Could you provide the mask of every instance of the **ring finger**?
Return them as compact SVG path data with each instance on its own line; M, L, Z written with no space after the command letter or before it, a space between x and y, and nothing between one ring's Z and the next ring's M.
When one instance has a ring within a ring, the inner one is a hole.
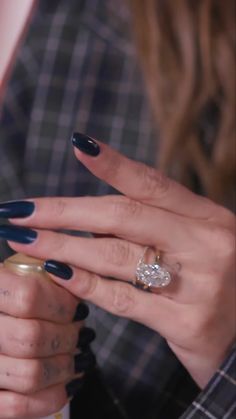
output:
M64 262L82 269L93 272L106 277L110 277L131 282L134 281L138 261L143 253L145 247L119 238L92 238L76 237L49 231L37 231L37 238L33 243L26 245L10 242L11 247L15 250L42 259L51 259ZM163 288L161 292L167 296L171 295L182 301L189 301L190 297L195 300L198 294L197 287L193 298L192 288L194 285L191 280L191 273L185 268L184 263L178 254L169 254L165 253L164 257L167 268L175 279L167 288ZM188 281L184 280L188 277ZM198 279L197 283L199 287Z
M195 305L183 305L178 302L165 297L161 294L147 293L135 288L128 283L104 278L96 274L83 270L74 267L72 277L68 280L62 279L55 275L51 275L54 281L65 288L74 295L88 301L117 316L122 316L141 323L157 331L168 340L176 335L176 318L180 324L186 324L186 307L191 307L193 312ZM182 328L178 335L180 337L182 332L186 329ZM199 308L196 305L196 310Z

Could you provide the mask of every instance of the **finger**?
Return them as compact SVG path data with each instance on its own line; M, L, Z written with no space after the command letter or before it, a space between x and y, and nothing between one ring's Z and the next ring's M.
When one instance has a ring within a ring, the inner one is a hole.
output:
M201 341L206 338L206 327L208 323L206 321L209 317L209 306L210 298L207 304L198 298L196 301L183 304L171 299L163 297L162 294L154 294L139 290L127 283L116 281L111 281L85 271L75 270L73 277L69 281L64 281L54 276L53 279L69 290L71 293L87 300L107 311L117 316L121 316L138 322L156 331L168 341L174 348L174 344L181 351L182 348L187 348L188 353L198 346L201 348Z
M149 293L139 290L127 283L114 280L105 279L95 274L78 269L74 269L72 278L68 281L64 281L56 276L51 275L52 279L59 284L75 295L88 301L115 315L125 317L143 324L157 331L168 339L176 330L176 326L172 320L177 317L181 306L177 303L160 295Z
M58 355L53 357L41 359L21 359L11 358L4 355L0 355L0 368L1 372L0 379L0 388L26 394L30 394L60 383L71 380L75 373L75 362L73 356L65 355Z
M159 246L162 250L169 251L176 247L176 242L178 242L178 249L181 244L184 246L189 237L193 237L193 230L195 226L192 221L167 211L145 205L139 202L120 195L97 197L67 198L50 198L34 199L35 210L30 218L13 220L15 224L32 226L38 228L63 229L70 229L118 236L137 243L154 246ZM171 241L170 238L170 230L171 232Z
M43 319L58 323L70 323L74 315L78 302L74 297L57 286L50 281L43 280L38 275L34 275L25 277L14 274L2 266L0 269L0 311L15 317L28 318L36 318Z
M60 260L70 265L78 266L83 269L97 273L103 276L112 277L125 280L134 280L137 265L144 251L144 246L139 245L122 239L114 238L93 238L77 237L49 231L37 231L37 239L29 245L12 242L8 243L16 252L23 252L30 256L42 259L47 259ZM168 267L175 275L179 270L179 266L183 264L173 254L168 259ZM66 276L71 272L65 272Z
M63 407L68 401L67 396L64 385L60 384L61 385L52 386L46 390L42 390L36 393L28 395L24 395L10 391L6 391L0 390L0 403L1 409L0 414L0 418L9 419L33 419L47 416L56 412L60 411Z
M9 243L13 249L20 252L25 252L31 256L37 257L48 261L46 268L50 273L50 268L55 269L54 261L60 261L103 276L131 282L135 279L136 273L137 265L144 251L144 247L128 241L116 238L99 238L95 239L69 236L64 234L47 231L38 231L38 237L36 241L30 245L24 246L25 250L19 243ZM189 249L184 257L183 252L163 255L161 263L169 272L173 279L171 283L168 287L161 290L162 294L183 302L195 300L201 295L203 286L205 287L205 281L199 281L199 276L193 275L192 270L192 260L189 256ZM72 273L71 267L59 266L56 271L61 275L69 279ZM151 252L153 257L151 263L155 258L155 253ZM64 269L66 274L64 276ZM195 289L194 293L191 291Z
M143 246L132 244L126 241L119 239L110 239L104 238L96 239L80 237L76 237L49 231L37 231L37 237L36 241L29 245L23 245L19 243L9 242L10 246L15 250L44 260L49 258L63 261L71 265L75 265L87 270L100 273L105 276L111 276L124 279L133 278L137 263L143 251Z
M27 246L16 243L9 243L12 248L19 252L24 252L31 256L47 260L48 264L47 269L51 267L51 262L58 261L107 277L112 277L117 279L131 282L135 279L137 266L141 256L143 255L144 247L122 239L114 238L99 238L95 239L70 236L64 234L47 231L38 231L37 241ZM195 260L192 255L192 251L188 247L185 252L181 251L169 253L164 253L161 258L161 265L172 275L172 281L169 286L158 291L164 295L183 303L196 301L199 297L202 298L202 291L206 288L205 281L206 274L201 274L199 266L199 259ZM62 276L69 279L72 273L71 268L63 266L57 268ZM152 263L155 258L155 253L151 251L153 258L147 263ZM201 261L204 262L204 254Z
M186 216L206 219L214 214L215 210L215 205L210 200L198 196L181 185L166 177L161 172L156 170L141 163L133 161L122 155L105 144L84 135L77 133L73 135L72 141L75 148L75 152L76 156L93 174L106 182L125 195L133 199ZM97 150L96 155L90 151L94 148ZM86 145L89 144L89 149Z
M79 331L82 324L77 322L64 325L61 325L44 321L25 319L21 319L8 316L4 316L0 315L0 328L1 332L0 341L0 353L16 358L37 358L54 356L58 354L72 354L76 349L79 337Z

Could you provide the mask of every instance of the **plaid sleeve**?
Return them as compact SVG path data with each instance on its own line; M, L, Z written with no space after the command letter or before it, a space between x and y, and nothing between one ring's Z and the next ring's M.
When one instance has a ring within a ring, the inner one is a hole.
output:
M212 378L207 386L193 402L186 412L181 417L181 419L207 419L205 418L214 419L236 419L236 344L227 358Z

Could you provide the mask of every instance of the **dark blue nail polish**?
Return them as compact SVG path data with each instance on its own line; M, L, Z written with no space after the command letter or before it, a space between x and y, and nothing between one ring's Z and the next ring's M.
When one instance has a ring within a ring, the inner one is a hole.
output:
M89 308L85 303L82 302L77 306L76 311L73 320L74 321L80 321L84 320L88 317L89 313Z
M9 202L5 202L0 204L0 218L24 218L29 216L34 212L35 206L33 202L25 201L13 201Z
M95 157L99 155L100 151L100 148L98 144L90 137L86 135L79 133L73 133L72 138L71 140L73 145L81 151L88 155Z
M52 274L62 279L67 280L71 279L73 275L73 272L72 268L68 265L64 263L53 260L46 260L44 263L44 268L47 272Z
M83 327L80 331L79 336L77 347L81 348L81 349L85 348L96 338L96 334L94 330L91 328L87 327Z
M90 351L86 352L82 352L74 357L74 363L75 367L74 368L76 374L79 373L90 370L91 369L96 365L96 358L94 354Z
M29 244L35 241L37 237L37 232L33 230L28 228L9 225L0 225L0 238L19 243L24 244Z
M82 378L78 378L68 383L65 388L66 389L67 397L70 398L76 395L77 392L82 388L84 381L84 379Z

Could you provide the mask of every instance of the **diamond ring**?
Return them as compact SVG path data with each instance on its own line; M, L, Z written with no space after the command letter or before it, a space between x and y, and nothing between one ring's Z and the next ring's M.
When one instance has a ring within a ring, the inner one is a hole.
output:
M170 272L161 265L160 254L155 255L154 263L149 263L145 262L145 258L148 257L148 253L151 249L150 247L146 247L143 253L138 262L136 270L136 277L133 282L135 286L144 290L148 290L153 291L152 288L157 288L166 287L171 282L172 278Z

